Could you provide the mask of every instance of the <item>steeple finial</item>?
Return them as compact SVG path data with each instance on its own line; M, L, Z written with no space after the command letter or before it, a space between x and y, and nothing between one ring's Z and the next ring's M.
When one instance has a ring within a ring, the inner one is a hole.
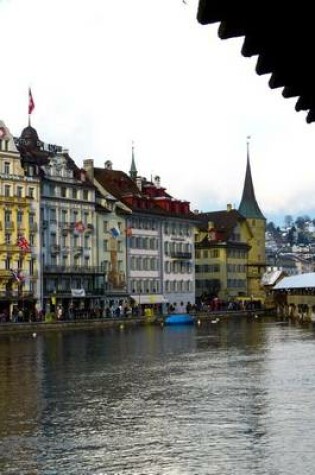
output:
M241 200L238 211L246 218L265 219L258 205L255 195L251 172L249 147L250 143L250 136L247 136L247 161L245 179L242 197Z
M137 171L135 163L134 146L134 141L132 141L132 159L130 171L130 177L133 179L137 178Z

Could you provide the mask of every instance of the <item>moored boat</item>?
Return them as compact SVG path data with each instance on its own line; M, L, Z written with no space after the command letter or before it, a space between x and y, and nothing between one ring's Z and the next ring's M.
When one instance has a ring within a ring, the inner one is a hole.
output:
M165 317L164 324L167 325L189 325L194 324L195 320L195 319L192 315L188 314L170 314Z

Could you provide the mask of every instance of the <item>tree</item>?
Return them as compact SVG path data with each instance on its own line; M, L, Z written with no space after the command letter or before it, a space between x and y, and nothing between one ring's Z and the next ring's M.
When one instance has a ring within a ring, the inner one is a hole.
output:
M272 233L272 234L276 232L276 228L274 223L271 221L272 222L268 222L266 226L266 230L271 233Z
M292 215L286 215L284 218L284 223L286 228L291 228L291 227L293 223L293 219Z

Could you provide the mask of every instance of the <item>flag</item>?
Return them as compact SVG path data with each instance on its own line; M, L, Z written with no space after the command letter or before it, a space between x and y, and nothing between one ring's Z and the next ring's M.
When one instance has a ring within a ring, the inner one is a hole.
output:
M24 251L28 251L30 250L30 246L28 241L27 240L24 236L19 236L17 241L17 245L20 249Z
M126 231L126 236L128 237L132 236L132 228L133 227L129 226L127 227L125 233Z
M18 271L11 269L10 269L12 276L13 279L18 282L20 281L18 274Z
M32 96L31 88L29 88L29 97L28 110L28 114L30 115L34 109L35 108L35 104Z
M14 280L20 283L24 281L25 280L25 276L24 275L20 270L16 270L10 269L12 276Z
M120 234L120 232L118 228L114 227L113 227L109 230L112 236L112 237L116 239Z
M84 232L85 228L85 226L83 222L81 221L74 223L74 230L80 233Z

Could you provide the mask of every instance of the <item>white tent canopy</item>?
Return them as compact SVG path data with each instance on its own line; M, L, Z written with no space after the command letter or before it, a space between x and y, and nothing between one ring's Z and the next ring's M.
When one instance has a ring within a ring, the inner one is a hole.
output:
M286 277L284 278L273 287L273 290L298 289L296 288L315 288L315 274L314 272L312 273L308 273L302 274Z

